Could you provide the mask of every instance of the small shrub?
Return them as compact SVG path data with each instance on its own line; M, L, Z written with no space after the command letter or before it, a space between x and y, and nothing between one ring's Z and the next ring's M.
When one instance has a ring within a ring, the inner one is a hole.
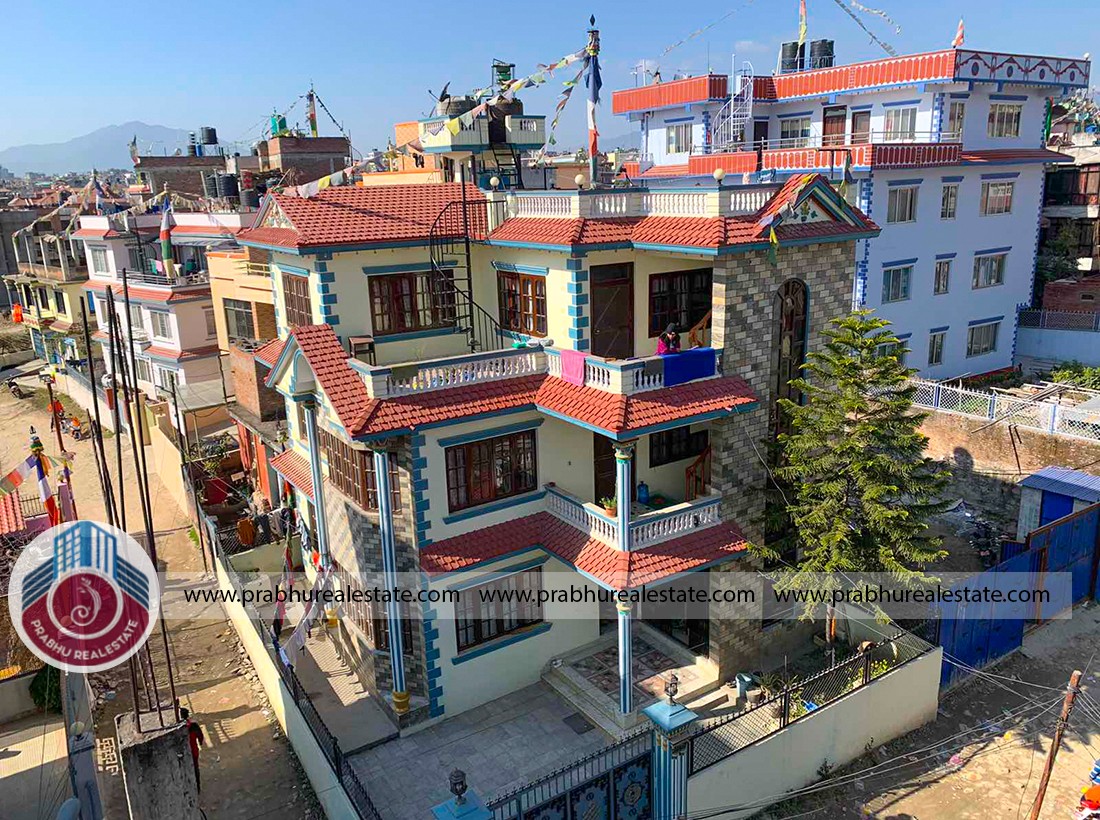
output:
M62 707L60 670L47 664L39 670L31 681L30 693L37 708L41 711L57 713L61 713Z

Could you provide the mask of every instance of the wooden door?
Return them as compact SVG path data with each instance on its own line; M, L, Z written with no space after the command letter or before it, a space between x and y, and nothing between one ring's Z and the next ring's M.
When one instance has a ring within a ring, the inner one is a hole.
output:
M602 499L607 498L616 499L616 477L615 454L612 440L601 434L594 432L594 475L595 501L598 505ZM632 457L632 465L631 474L632 480L631 499L635 497L634 490L637 480L635 467L636 461L636 449Z
M851 144L855 145L868 143L870 139L870 126L871 118L870 111L859 111L852 113L852 133Z
M835 106L824 109L823 116L823 146L835 146L844 144L847 120L847 106Z
M633 323L634 306L633 293L633 262L619 264L592 266L590 271L592 314L592 354L602 357L624 359L634 355Z

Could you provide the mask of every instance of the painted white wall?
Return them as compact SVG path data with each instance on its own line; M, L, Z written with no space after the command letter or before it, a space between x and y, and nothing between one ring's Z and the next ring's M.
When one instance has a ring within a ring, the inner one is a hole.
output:
M842 766L864 754L867 744L878 746L913 730L936 718L942 649L938 648L885 675L797 721L773 735L688 778L687 807L691 813L772 799L777 802L784 793L820 780L816 770L825 762L834 767ZM728 813L731 818L748 817L758 809Z
M443 690L443 702L447 715L451 717L538 681L543 669L550 660L596 640L599 636L598 604L573 604L547 603L543 609L545 622L552 624L549 630L460 663L454 663L458 656L454 604L442 603L435 606L439 616L435 622L440 632L435 644L440 652L439 667L442 673L439 682ZM524 554L503 559L478 569L434 580L431 585L432 590L442 590L455 583L465 584L482 577L486 579L539 556L542 550L533 550ZM549 590L566 590L594 585L552 556L543 565L543 588Z
M1024 366L1025 370L1038 370L1048 367L1053 363L1075 361L1091 366L1100 365L1100 334L1086 331L1062 330L1020 327L1018 331L1016 350L1016 362Z

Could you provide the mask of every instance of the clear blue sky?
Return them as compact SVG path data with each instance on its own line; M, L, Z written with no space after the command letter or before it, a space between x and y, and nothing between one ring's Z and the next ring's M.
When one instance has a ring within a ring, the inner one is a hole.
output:
M737 0L715 3L564 1L510 4L476 1L458 5L438 0L383 4L326 0L252 0L174 4L59 0L5 3L0 69L0 148L23 143L62 141L106 125L135 120L192 130L213 124L223 141L258 138L262 120L273 108L286 109L313 81L322 99L351 132L357 149L385 146L394 122L423 116L432 105L427 93L450 79L452 94L486 84L492 57L515 62L521 75L585 44L588 15L594 13L602 33L604 86L608 95L600 131L609 138L631 130L625 120L610 116L609 91L634 85L631 69L641 59L656 60L666 47L734 9L732 17L659 60L666 80L678 69L698 73L710 63L718 71L728 70L731 50L765 74L773 68L779 42L797 37L797 0ZM902 54L949 46L960 14L965 15L968 47L1059 56L1100 55L1100 3L1095 0L966 0L863 0L864 5L884 9L903 27L900 34L878 17L859 13L860 19ZM833 38L840 63L883 55L832 0L807 0L810 38ZM550 114L564 75L522 95L529 112ZM577 94L561 123L559 143L582 144L583 102ZM305 123L300 102L289 119ZM322 134L335 132L322 115Z

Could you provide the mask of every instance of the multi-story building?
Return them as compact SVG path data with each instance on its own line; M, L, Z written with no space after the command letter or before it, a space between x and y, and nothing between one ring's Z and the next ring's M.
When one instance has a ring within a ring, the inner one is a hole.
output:
M1072 158L1072 164L1061 164L1052 168L1047 172L1041 225L1040 250L1068 230L1076 241L1076 255L1079 267L1083 274L1100 271L1100 148L1094 134L1081 134L1077 138L1081 144L1072 144L1073 136L1056 147L1058 151Z
M749 180L783 179L792 174L818 170L840 180L847 164L851 181L848 197L883 227L880 237L859 243L852 273L854 306L871 308L890 321L911 350L906 363L933 379L992 371L1012 365L1017 307L1030 304L1046 164L1068 159L1044 147L1045 112L1048 99L1088 85L1090 65L1086 59L1013 55L960 48L835 66L829 56L822 67L758 77L748 64L736 77L712 74L614 92L613 109L641 128L641 161L626 168L629 177L669 188L691 185L717 171Z
M757 537L766 467L760 451L778 397L791 395L787 383L808 350L820 346L826 321L849 308L856 242L876 236L878 228L817 174L774 185L730 186L714 183L687 191L609 190L485 192L458 184L328 188L309 198L274 193L238 243L266 255L272 278L277 337L254 354L287 407L285 448L270 461L289 486L317 547L313 565L332 572L337 585L360 586L388 577L416 578L417 589L627 590L687 580L714 589L747 561L746 541ZM670 668L682 669L681 697L708 691L782 647L783 625L764 633L759 618L736 619L736 606L725 601L694 612L587 600L487 613L439 604L346 607L334 633L341 655L369 692L379 693L399 726L456 715L543 678L594 720L613 731L634 725L640 707L660 696ZM674 356L653 356L657 336L671 323L683 329L686 351ZM772 257L769 232L773 227L780 245Z
M107 290L111 289L122 335L127 336L132 329L138 386L151 397L156 397L158 388L221 381L221 372L216 320L205 256L208 248L232 243L235 235L253 214L245 212L218 213L175 213L171 230L173 277L165 273L158 236L162 215L157 213L80 217L80 229L72 235L82 241L89 266L85 290L91 294L98 328L92 338L102 346L106 371L113 371L108 325ZM125 305L124 278L128 288L129 314Z

